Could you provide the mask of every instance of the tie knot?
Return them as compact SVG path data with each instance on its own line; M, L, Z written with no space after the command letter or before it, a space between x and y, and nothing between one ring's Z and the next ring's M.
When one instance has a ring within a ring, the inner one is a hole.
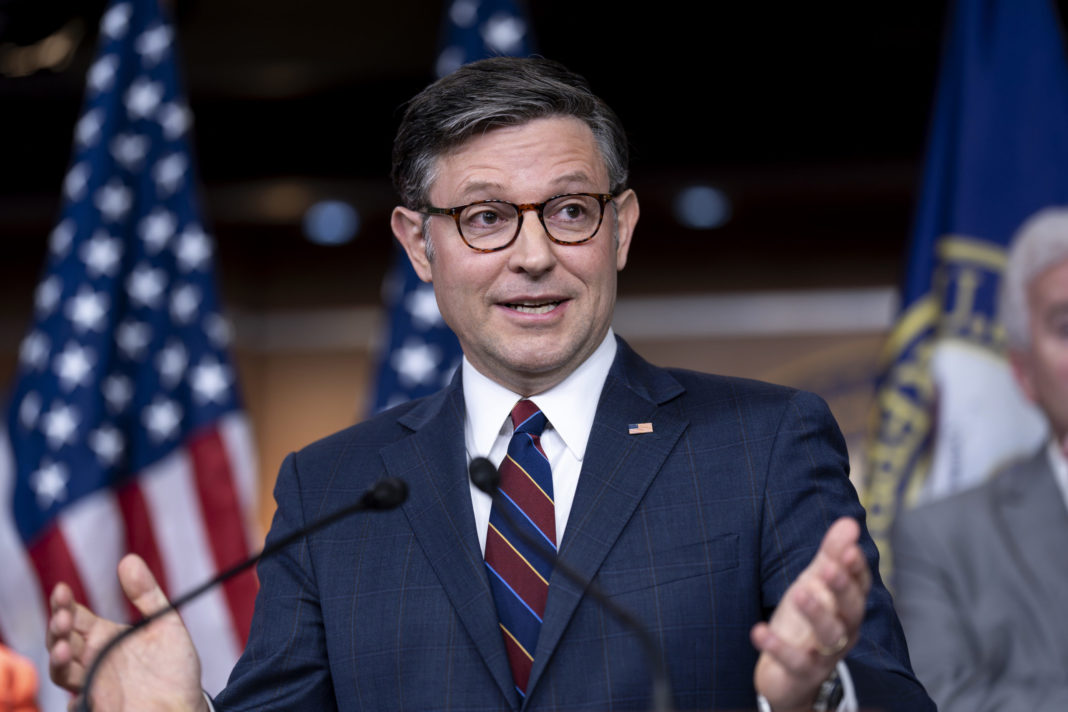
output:
M519 401L512 409L511 415L514 431L518 433L526 433L536 436L540 436L546 424L547 420L543 413L532 401L524 399Z

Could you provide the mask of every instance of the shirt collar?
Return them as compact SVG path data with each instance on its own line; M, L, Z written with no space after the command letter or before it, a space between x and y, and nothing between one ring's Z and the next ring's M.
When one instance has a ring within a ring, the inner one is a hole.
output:
M581 462L588 441L601 392L617 351L616 341L611 327L601 344L581 365L559 384L530 398L538 405L573 455ZM511 426L506 422L512 409L521 396L496 383L478 371L465 356L462 363L462 380L467 420L476 450L471 456L487 454L504 427L510 432Z
M1061 445L1055 437L1051 437L1047 447L1047 454L1050 466L1053 472L1054 478L1059 488L1067 506L1068 506L1068 462L1062 449Z

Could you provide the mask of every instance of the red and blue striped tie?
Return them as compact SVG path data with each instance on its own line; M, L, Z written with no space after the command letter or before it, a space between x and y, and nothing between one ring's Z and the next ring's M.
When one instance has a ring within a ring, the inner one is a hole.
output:
M521 399L511 412L514 431L507 454L499 469L501 476L499 496L495 498L490 517L485 552L485 560L514 682L521 695L525 694L545 607L553 560L545 554L556 551L556 531L551 468L539 442L547 419L533 402ZM509 522L523 528L529 537L545 543L545 548L528 546L515 532ZM501 512L502 507L508 510L508 519Z

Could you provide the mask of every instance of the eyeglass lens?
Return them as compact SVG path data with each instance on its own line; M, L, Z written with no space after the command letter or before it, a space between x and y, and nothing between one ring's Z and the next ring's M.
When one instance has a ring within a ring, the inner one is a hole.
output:
M578 242L590 238L597 229L601 218L602 204L597 198L584 195L564 195L556 198L545 204L539 214L545 228L554 239L563 242ZM459 214L459 224L462 235L472 246L489 249L509 242L516 235L519 216L516 206L506 202L488 201L468 206Z

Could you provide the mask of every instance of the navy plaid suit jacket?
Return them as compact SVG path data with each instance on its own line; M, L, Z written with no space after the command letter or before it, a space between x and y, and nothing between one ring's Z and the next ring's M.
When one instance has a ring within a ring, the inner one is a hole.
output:
M391 474L409 482L410 498L399 510L354 516L323 530L259 566L261 584L249 643L216 707L221 710L641 710L650 704L649 672L638 641L568 579L553 575L526 702L515 693L477 539L470 500L463 435L464 398L459 379L434 396L399 407L314 444L285 460L276 487L277 510L268 542L357 498L377 478ZM620 340L617 356L603 389L560 555L644 621L665 650L679 709L747 709L756 706L752 677L757 656L748 638L751 625L768 617L790 583L811 560L826 529L839 515L864 516L847 476L846 446L825 404L817 396L763 383L653 367ZM861 641L847 660L863 707L914 711L934 708L910 670L905 642L888 594L876 575ZM862 543L873 572L877 572L877 552L865 530ZM628 424L652 422L653 433L628 434Z

